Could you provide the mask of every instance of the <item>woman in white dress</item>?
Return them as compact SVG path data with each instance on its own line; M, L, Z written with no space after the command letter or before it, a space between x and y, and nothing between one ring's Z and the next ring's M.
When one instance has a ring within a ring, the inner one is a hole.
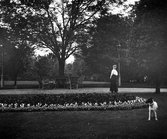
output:
M116 69L117 67L117 65L113 65L113 68L110 75L110 90L113 94L113 92L117 93L118 91L117 81L118 73Z

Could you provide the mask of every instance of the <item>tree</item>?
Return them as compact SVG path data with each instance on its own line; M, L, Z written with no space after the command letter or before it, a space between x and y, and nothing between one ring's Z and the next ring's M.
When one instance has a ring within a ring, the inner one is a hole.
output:
M18 47L13 47L13 46L11 47L8 55L9 55L8 61L6 61L5 65L7 74L15 81L14 84L16 87L17 85L17 80L18 78L23 72L27 70L27 67L30 61L29 60L29 59L32 54L32 51L29 46L28 48L27 45L24 43L22 44Z
M163 79L167 77L166 71L167 69L167 54L166 56L167 50L167 39L166 41L167 33L167 25L166 27L167 19L166 15L167 13L167 2L164 0L159 1L157 0L142 0L137 4L136 4L134 9L135 9L134 15L135 15L133 28L132 30L130 42L131 61L135 61L142 70L141 69L143 76L144 74L146 75L150 78L155 81L156 87L156 93L160 93L160 83L162 83Z
M6 59L5 56L6 58L5 49L6 49L5 44L6 44L5 41L5 34L6 30L5 29L0 27L0 37L1 35L0 40L0 68L1 78L2 84L1 88L4 84L4 63Z
M1 27L0 38L0 43L2 51L1 51L3 55L1 62L3 63L4 74L5 79L12 79L14 80L14 84L16 87L17 83L17 80L18 76L22 74L26 69L26 67L29 62L29 57L33 55L33 49L29 47L29 43L25 40L24 41L24 36L18 32L16 32L14 33L15 30L14 29L12 33L12 30L9 31L8 28L4 27L6 28ZM9 35L10 33L10 37Z
M41 81L47 79L53 79L53 81L58 74L58 63L56 58L51 54L50 54L46 56L38 56L35 60L32 66L33 77L34 75L35 77L38 81Z
M102 75L105 80L109 79L109 75L112 68L112 65L117 63L120 62L125 59L125 55L126 51L122 52L121 53L122 50L127 48L127 44L129 27L129 19L121 17L118 15L105 15L99 19L95 22L96 26L91 28L90 33L90 37L88 38L91 38L89 45L91 45L91 47L82 50L83 54L85 58L86 65L89 67L88 69L91 74L96 74L100 77ZM124 56L124 59L120 59L118 55L122 55L123 58Z
M64 75L64 71L65 61L68 57L79 50L80 50L80 44L79 40L81 39L78 37L82 34L87 34L89 26L93 26L92 21L100 16L101 12L104 14L107 10L107 5L112 1L96 0L69 0L65 1L65 0L60 1L52 0L22 0L12 1L8 0L6 1L2 1L1 4L3 7L2 11L6 20L3 20L10 24L8 24L12 29L11 22L15 24L12 25L20 25L21 29L24 33L28 33L28 37L35 42L35 45L39 47L49 48L57 58L59 62L59 75Z
M16 14L16 8L13 9L14 5L10 3L11 2L7 0L5 1L1 1L0 3L1 21L0 26L3 31L0 37L1 43L5 49L4 52L5 52L4 61L5 73L6 77L7 77L14 80L14 85L17 86L17 79L26 69L26 67L29 62L29 57L33 55L33 51L34 49L29 47L32 45L32 44L27 33L28 33L26 29L24 19L21 14Z
M73 63L72 74L73 75L80 76L84 74L86 73L84 73L85 71L85 63L82 57L78 55L75 55L75 59Z

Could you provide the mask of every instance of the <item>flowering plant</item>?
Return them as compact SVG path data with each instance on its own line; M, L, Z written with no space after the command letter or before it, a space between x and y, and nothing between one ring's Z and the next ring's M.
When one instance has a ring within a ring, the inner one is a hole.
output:
M127 110L137 108L143 108L147 106L146 102L145 104L146 99L139 97L134 96L125 94L121 94L101 93L84 93L82 94L41 94L21 95L0 95L0 110L1 112L6 111L49 111L72 110Z

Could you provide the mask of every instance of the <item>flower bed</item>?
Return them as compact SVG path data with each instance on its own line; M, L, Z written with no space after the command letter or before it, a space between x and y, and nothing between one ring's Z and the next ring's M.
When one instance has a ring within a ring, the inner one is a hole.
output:
M53 111L72 110L70 111L77 110L126 110L139 108L143 108L147 106L146 102L145 104L146 99L130 95L125 94L121 94L101 93L84 93L80 94L41 94L13 95L0 95L0 110L1 112L8 111Z

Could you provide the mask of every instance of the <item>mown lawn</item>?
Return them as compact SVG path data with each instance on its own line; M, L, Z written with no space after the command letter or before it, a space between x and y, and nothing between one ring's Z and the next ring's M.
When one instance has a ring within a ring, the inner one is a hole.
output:
M6 112L0 113L0 138L3 139L166 139L167 137L167 93L153 94L135 93L133 95L145 98L152 97L157 101L159 105L158 116L159 121L155 121L153 118L150 122L147 121L148 117L148 109L146 108L129 110L113 111L56 111L34 112Z

